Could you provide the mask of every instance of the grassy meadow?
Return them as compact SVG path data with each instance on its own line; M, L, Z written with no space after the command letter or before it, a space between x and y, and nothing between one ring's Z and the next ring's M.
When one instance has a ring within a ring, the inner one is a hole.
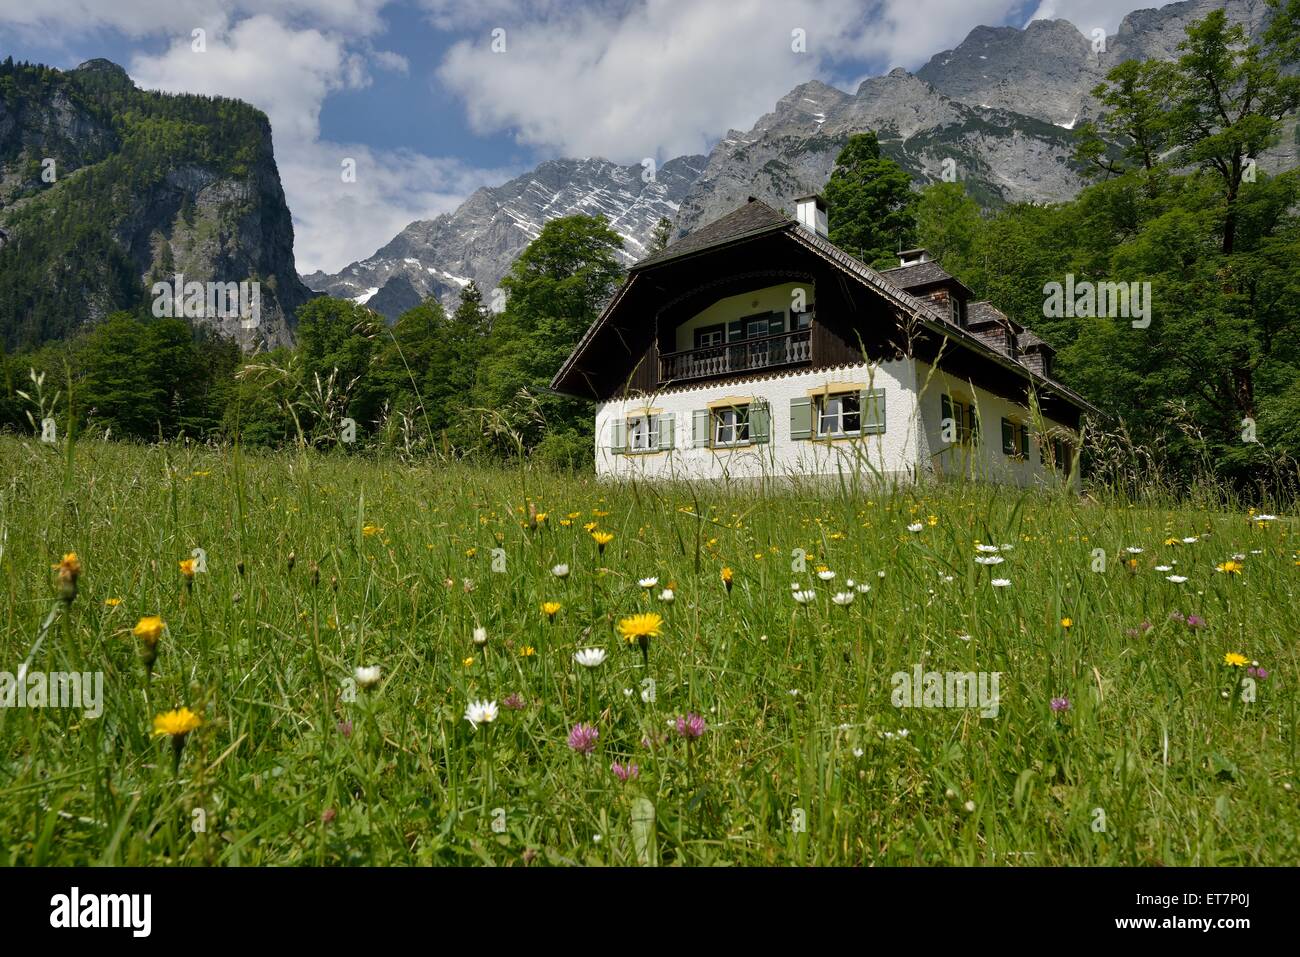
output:
M103 672L102 715L57 707L0 707L0 864L665 865L1231 865L1300 863L1296 671L1300 536L1288 515L1257 521L1243 511L1204 511L966 485L896 489L611 486L588 478L325 455L80 442L74 451L0 437L0 672ZM896 673L912 675L920 671L999 674L996 717L973 707L895 707ZM581 649L603 649L606 658L590 668L574 659Z

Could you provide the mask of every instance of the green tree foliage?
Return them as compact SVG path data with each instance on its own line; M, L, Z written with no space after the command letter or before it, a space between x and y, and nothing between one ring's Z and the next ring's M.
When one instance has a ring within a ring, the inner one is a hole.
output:
M544 426L550 448L573 449L591 440L593 417L590 403L548 393L550 380L616 288L624 275L616 255L623 242L602 217L575 216L551 220L515 263L501 284L507 295L505 309L494 321L491 339L492 349L483 364L476 392L477 405L513 419L513 426L530 449L542 440ZM524 392L536 403L525 408L519 404Z
M896 265L898 251L914 246L916 242L916 194L912 191L910 178L899 164L883 156L875 132L852 135L838 156L824 194L830 213L828 228L830 240L868 265L883 266Z

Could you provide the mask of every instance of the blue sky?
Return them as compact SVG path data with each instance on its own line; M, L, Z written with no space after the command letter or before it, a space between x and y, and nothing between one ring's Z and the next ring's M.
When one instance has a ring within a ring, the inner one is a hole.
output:
M371 254L411 221L454 210L475 188L499 183L555 156L598 156L629 163L706 151L730 128L746 129L792 87L814 77L845 89L898 65L915 71L933 54L956 45L978 24L1023 26L1032 17L1063 17L1086 31L1098 25L1113 33L1124 13L1143 5L1132 0L513 0L0 0L0 54L68 68L93 56L122 64L141 88L239 96L266 111L272 122L277 160L295 224L295 251L300 271L334 270ZM342 183L339 168L348 159L356 161L357 182ZM806 38L803 51L791 49L796 29ZM194 30L204 30L202 49L195 49Z

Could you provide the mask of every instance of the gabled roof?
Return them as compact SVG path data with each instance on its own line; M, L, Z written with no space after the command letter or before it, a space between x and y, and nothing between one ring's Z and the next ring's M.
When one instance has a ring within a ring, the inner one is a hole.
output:
M745 205L682 237L659 252L646 257L632 265L629 271L637 271L688 255L794 226L796 222L763 202L751 197Z
M978 301L967 305L966 317L968 326L973 326L991 322L997 322L1003 324L1010 325L1010 321L1007 315L987 301Z
M1036 372L971 331L953 325L935 305L908 292L899 279L912 285L916 275L898 276L923 267L932 267L953 283L967 288L932 261L878 272L824 238L762 202L752 198L745 205L686 236L661 251L633 264L625 281L575 347L551 381L551 389L558 389L597 334L606 326L610 316L648 268L780 232L818 254L869 287L936 334L992 359L1033 384L1047 387L1077 407L1095 413L1099 410L1076 392ZM1035 345L1049 346L1040 338L1025 330L1016 339L1020 348ZM985 302L986 307L1010 322L1001 312ZM932 269L926 275L937 275Z
M901 288L913 288L945 281L957 281L936 260L927 261L891 268L880 273Z

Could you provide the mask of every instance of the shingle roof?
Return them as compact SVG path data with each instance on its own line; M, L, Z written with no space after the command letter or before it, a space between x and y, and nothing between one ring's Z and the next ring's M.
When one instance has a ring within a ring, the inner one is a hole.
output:
M966 307L967 325L974 326L994 321L1005 323L1009 322L1007 315L987 301L970 302Z
M635 271L686 255L764 233L794 226L796 222L760 200L752 200L730 213L682 237L659 252L646 257L631 266L629 271Z
M952 279L951 274L947 273L937 261L931 260L925 262L892 268L881 273L891 282L905 289L913 288L925 285Z
M1050 350L1054 351L1053 347L1040 337L1031 331L1025 330L1017 336L1017 346L1022 351L1032 347L1043 346Z

